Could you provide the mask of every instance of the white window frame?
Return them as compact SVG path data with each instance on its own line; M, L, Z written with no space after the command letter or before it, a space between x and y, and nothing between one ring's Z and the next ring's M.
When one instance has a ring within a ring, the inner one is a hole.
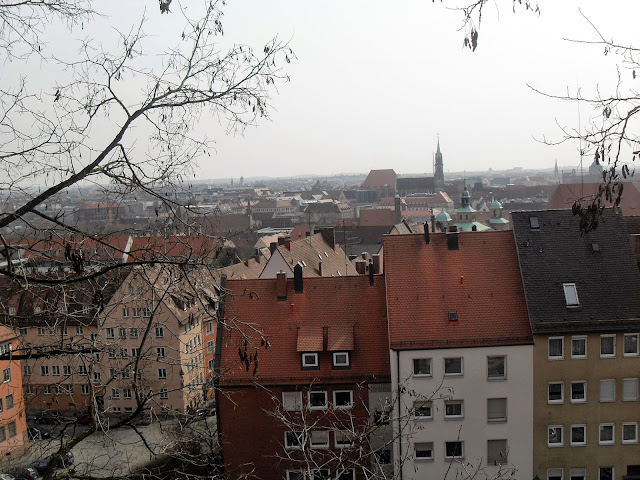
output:
M586 468L584 467L573 467L575 468L570 468L570 477L569 477L571 480L576 479L586 480Z
M563 469L561 468L549 468L547 471L547 480L558 478L561 480L563 480L564 476L563 475Z
M615 445L615 423L600 423L599 426L598 441L599 445ZM603 440L602 437L603 428L611 429L611 440Z
M572 336L571 339L571 358L574 359L586 359L588 354L587 345L587 336ZM574 354L573 348L574 344L575 341L579 341L584 342L584 354Z
M616 401L616 380L614 379L602 379L600 380L599 401L602 403L611 403ZM610 399L606 399L606 397L603 401L603 385L610 385L612 384L613 386L613 394L611 398Z
M465 458L465 448L464 441L460 440L457 440L453 441L445 441L444 455L445 461L449 461L460 460ZM461 455L459 456L448 456L447 453L447 444L451 444L449 443L459 443L461 446Z
M444 408L444 417L446 420L455 419L460 419L464 418L464 400L446 400ZM448 414L447 407L451 406L455 406L460 405L460 414Z
M161 379L167 379L167 369L165 368L158 368L158 378Z
M616 334L602 334L600 337L600 358L615 358L616 356L616 345L617 341ZM613 339L613 353L603 353L602 350L602 343L603 339Z
M311 430L309 438L310 438L310 448L315 449L328 449L330 445L330 439L329 430Z
M506 464L508 463L508 456L509 448L507 439L487 439L487 465L492 465L494 466ZM489 446L490 442L504 442L504 447L505 445L503 457L499 460L495 459L492 462L489 456Z
M40 368L40 375L43 376L48 376L49 374L49 366L47 365L41 365Z
M577 290L576 283L563 283L563 290L565 298L566 306L569 307L575 307L580 305ZM570 295L567 295L569 291ZM575 297L575 301L573 298L571 297Z
M156 347L156 354L157 358L165 358L166 356L166 351L165 347L161 346L160 347Z
M629 357L638 356L640 353L640 339L638 333L632 333L630 334L624 334L623 339L623 357ZM635 351L627 352L627 348L626 342L627 338L634 338L634 336L636 340L635 345L636 346Z
M282 392L282 406L284 411L298 411L302 410L302 392L296 391L289 392Z
M621 432L621 440L623 444L637 444L638 442L638 422L624 422L622 423ZM634 432L635 432L634 438L630 439L625 439L625 426L627 427L631 426L634 428Z
M303 470L286 470L286 480L297 480L304 479L305 475Z
M570 445L573 446L586 446L586 424L577 424L575 425L571 425L570 434ZM581 429L583 433L583 441L574 441L573 438L573 433L574 429Z
M564 337L562 336L557 336L553 337L549 337L548 340L548 359L551 360L564 360ZM551 353L551 342L556 340L560 340L561 348L561 354L552 356Z
M159 398L162 399L168 399L169 397L169 393L168 388L164 387L166 388L160 388L159 391Z
M415 442L414 445L414 462L432 462L434 459L434 442ZM419 451L430 451L430 456L422 456L418 457L417 452Z
M622 401L637 401L640 399L639 390L639 384L640 382L638 378L623 378L623 386ZM633 388L633 396L626 395L627 391L632 390ZM629 385L633 385L630 388ZM635 385L635 388L632 387Z
M598 479L596 480L603 480L604 476L603 475L603 470L608 470L608 474L606 478L609 480L615 480L615 468L612 466L601 466L599 467L598 468Z
M350 367L350 355L348 351L336 351L338 352L333 352L332 357L332 363L333 367L338 368L345 368ZM342 357L340 356L345 356L347 362L343 361L339 361L339 357Z
M304 442L304 431L285 431L284 434L284 443L285 449L290 450L298 450L302 449ZM290 434L295 435L298 439L298 443L290 444L289 442Z
M302 368L319 368L319 354L316 352L303 352L301 355L301 362Z
M550 404L560 404L564 403L564 382L560 381L560 382L555 381L557 382L549 382L548 384L547 395L547 403ZM561 389L560 390L560 399L551 399L550 397L550 393L549 388L550 390L551 385L560 385Z
M413 404L412 412L414 420L433 420L433 405L432 401L414 401ZM429 407L429 415L418 415L418 412L420 412L420 407Z
M350 431L344 430L334 430L334 444L336 449L349 448L354 446L353 436ZM341 438L345 438L351 441L347 444L346 442L340 442Z
M463 376L464 374L464 361L463 357L447 357L443 359L443 366L444 376L450 377L453 376ZM448 360L456 360L459 359L460 361L460 371L458 372L451 372L447 373L447 367L446 369L447 361Z
M505 397L498 397L496 398L488 398L487 401L487 422L490 423L503 423L507 422L508 415L507 408L507 398ZM503 400L504 406L504 417L489 418L489 402L492 400Z
M328 398L327 391L312 390L314 391L308 391L308 409L311 410L326 410L328 407ZM311 397L315 394L323 394L324 396L324 404L321 406L312 406Z
M418 378L423 377L432 377L433 368L433 363L432 358L414 358L413 360L412 358L413 368L413 376ZM425 361L428 365L428 373L416 373L416 361L420 362Z
M507 360L506 355L491 355L487 357L487 380L491 381L502 380L507 380ZM489 368L489 359L493 358L502 358L503 372L501 375L490 375Z
M553 448L562 447L564 444L564 429L563 425L549 425L547 429L547 444L548 448ZM551 442L550 434L552 430L559 430L560 436L560 442Z
M106 330L106 339L115 339L115 331L113 327L107 327Z
M347 410L352 408L353 406L353 391L351 390L335 390L337 391L333 391L333 404L334 408L338 409ZM341 406L337 404L337 394L341 394L343 393L348 393L349 395L349 401L348 405L341 405Z
M586 381L580 380L576 381L571 382L570 403L585 403L587 400L587 385ZM583 398L574 399L573 396L573 386L578 384L583 384Z

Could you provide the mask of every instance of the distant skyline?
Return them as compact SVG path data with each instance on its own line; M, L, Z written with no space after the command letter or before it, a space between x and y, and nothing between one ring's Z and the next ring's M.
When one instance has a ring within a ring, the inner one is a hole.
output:
M580 13L579 7L604 35L624 44L631 43L640 8L640 2L583 0L539 0L540 16L517 7L514 15L511 0L501 0L485 4L477 52L462 48L461 14L449 8L462 0L435 2L419 0L391 3L374 0L324 1L277 0L229 0L225 9L223 42L247 43L259 51L272 36L288 40L298 59L286 67L291 78L272 99L271 121L261 121L257 128L249 127L242 136L226 136L223 126L204 112L200 125L216 143L215 154L198 158L197 178L282 177L304 175L328 175L393 167L397 174L433 174L432 160L439 134L445 173L510 168L553 168L556 160L560 169L577 168L580 162L577 144L548 147L533 138L560 139L561 133L556 123L572 128L586 124L593 115L587 106L551 100L529 89L527 83L542 91L560 95L579 86L585 94L599 90L609 94L617 79L615 55L604 56L600 46L572 43L562 39L596 40L596 33ZM160 15L154 2L117 1L97 4L108 16L91 23L91 36L108 40L114 29L128 30L146 8L148 20L144 30L153 42L171 44L182 35L179 2L174 0L170 15ZM55 78L38 78L32 82L47 83L45 90L54 91ZM62 42L69 32L62 28L49 39ZM622 70L623 83L631 82L631 72ZM71 35L82 37L88 32L75 29ZM593 162L592 156L584 157L584 168Z

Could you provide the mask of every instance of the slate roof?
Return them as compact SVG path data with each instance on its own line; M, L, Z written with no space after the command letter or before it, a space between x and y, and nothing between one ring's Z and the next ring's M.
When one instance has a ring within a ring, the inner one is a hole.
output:
M371 170L366 178L362 184L362 189L382 189L386 185L392 190L394 190L396 185L396 172L392 169L382 169L378 170Z
M554 210L519 212L512 212L512 221L527 300L530 322L534 333L560 333L638 329L640 325L640 274L633 255L623 217L607 208L597 230L581 234L578 221L569 210ZM575 283L579 302L578 307L567 307L563 287L563 283ZM529 217L536 217L540 228L532 229ZM594 251L593 244L597 244L598 250Z
M304 278L304 293L294 293L293 279L287 279L287 301L278 301L276 279L242 280L228 280L225 307L225 321L237 328L224 330L221 360L221 386L262 384L308 384L312 382L337 383L368 381L384 382L390 379L387 327L385 311L385 288L383 276L377 274L371 287L368 276L321 278ZM351 368L347 370L333 370L330 359L330 352L338 348L350 349ZM302 370L300 351L321 349L319 370ZM244 350L244 341L238 329L248 336L247 354L254 355L257 350L258 368L251 362L249 371L240 359L238 349ZM263 345L259 331L270 346Z
M531 344L532 340L512 231L450 233L458 238L459 250L448 250L448 234L430 233L430 243L426 244L424 234L388 235L384 238L384 268L387 285L388 313L391 348L398 350ZM457 312L458 322L449 321L449 312Z
M571 209L572 205L576 199L580 198L593 199L597 193L598 189L599 183L586 183L582 184L559 184L547 206L548 209ZM624 215L640 215L640 192L634 182L623 182L624 192L621 199L620 208ZM613 205L603 197L603 204L607 206Z

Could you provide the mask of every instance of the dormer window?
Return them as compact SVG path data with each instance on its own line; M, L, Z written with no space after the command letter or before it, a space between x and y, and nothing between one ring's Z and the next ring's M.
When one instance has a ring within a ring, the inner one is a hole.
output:
M579 302L575 283L564 283L563 286L566 303L567 306L578 306Z
M343 352L333 352L333 368L350 368L350 359L349 352L345 351Z
M319 369L319 357L317 352L306 352L301 354L302 368L305 369Z

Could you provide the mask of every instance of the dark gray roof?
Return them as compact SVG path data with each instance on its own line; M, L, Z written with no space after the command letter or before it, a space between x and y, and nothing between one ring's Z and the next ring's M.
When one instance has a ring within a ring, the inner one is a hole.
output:
M556 210L512 212L513 226L531 326L533 334L638 330L640 326L640 273L630 246L628 233L622 216L607 208L597 230L581 234L577 217L573 217L571 210ZM563 286L567 283L575 283L579 302L579 306L567 306ZM536 217L539 228L532 228L531 217Z

